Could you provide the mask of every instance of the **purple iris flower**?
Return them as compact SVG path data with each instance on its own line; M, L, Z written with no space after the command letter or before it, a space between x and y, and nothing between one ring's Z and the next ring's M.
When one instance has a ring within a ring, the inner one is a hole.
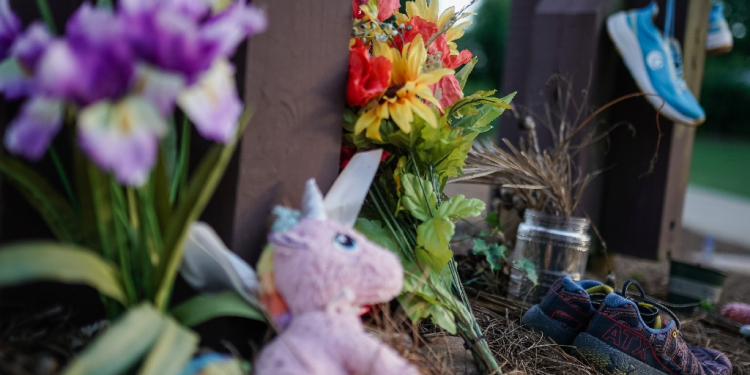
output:
M6 131L4 142L7 149L13 154L23 156L32 161L37 161L43 156L52 140L58 133L62 125L63 107L62 101L38 96L26 101L22 107L19 114L11 123Z
M17 37L10 49L10 57L0 63L0 91L9 99L16 99L28 96L34 93L36 88L34 75L33 75L42 56L46 49L52 42L52 37L45 26L40 23L34 23L28 27L24 33Z
M10 48L14 41L20 34L22 30L22 25L19 19L11 10L8 0L0 0L0 58L5 59L8 55Z
M135 56L124 35L125 26L120 18L116 17L108 10L94 8L88 4L83 4L67 23L66 29L68 33L65 39L55 41L48 48L40 63L37 73L40 91L45 95L69 99L81 107L104 99L120 98L128 92L135 69Z
M155 106L146 100L137 96L129 96L115 103L105 100L87 107L78 116L78 145L102 170L111 171L120 183L131 186L141 186L146 182L158 155L159 139L165 135L167 130L166 122Z

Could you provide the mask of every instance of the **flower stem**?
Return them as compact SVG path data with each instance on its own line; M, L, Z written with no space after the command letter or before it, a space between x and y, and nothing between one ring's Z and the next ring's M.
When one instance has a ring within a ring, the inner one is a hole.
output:
M80 207L71 187L70 181L64 168L57 152L54 146L50 146L49 151L50 156L53 162L62 182L65 191L69 199L73 205L75 210L78 211Z
M127 295L130 303L134 303L137 301L136 290L134 283L134 276L132 272L131 257L131 249L135 244L132 240L131 235L131 246L128 246L128 233L131 228L128 218L127 209L127 203L120 187L114 179L110 178L110 187L112 203L111 205L113 212L113 219L116 248L119 256L119 262L121 274Z
M37 0L37 6L44 21L47 27L52 34L57 34L57 29L55 25L53 16L47 0Z
M186 116L183 121L180 144L180 151L172 182L170 188L170 194L169 199L170 205L174 204L180 185L184 184L187 179L187 175L190 140L190 124Z
M102 8L111 9L113 8L113 5L111 0L98 0L97 2L97 6Z

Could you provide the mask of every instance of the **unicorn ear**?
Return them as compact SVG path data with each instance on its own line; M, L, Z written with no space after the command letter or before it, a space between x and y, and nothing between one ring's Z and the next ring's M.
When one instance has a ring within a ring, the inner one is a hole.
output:
M310 179L306 182L306 186L302 201L302 218L318 220L326 220L327 218L325 207L323 201L323 197L314 179Z
M324 202L326 213L329 218L347 226L352 227L354 224L379 166L383 150L378 149L369 151L358 153L352 158L336 180L326 196Z

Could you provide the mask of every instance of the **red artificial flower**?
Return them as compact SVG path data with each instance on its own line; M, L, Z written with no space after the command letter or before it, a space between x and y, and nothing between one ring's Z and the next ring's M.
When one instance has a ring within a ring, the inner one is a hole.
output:
M354 19L362 19L364 16L364 12L361 10L360 5L364 5L367 4L368 0L353 0L353 15L352 15Z
M400 8L400 0L379 0L378 5L378 18L380 22L382 22L389 18L393 16L394 10Z
M438 32L438 28L436 24L423 19L415 15L407 24L406 23L403 35L403 41L401 37L393 37L394 44L398 50L403 50L403 43L410 43L417 35L421 35L426 44L432 35ZM428 50L432 49L432 46L428 46Z
M438 37L433 44L432 48L442 53L441 54L441 61L444 69L455 69L471 61L472 57L472 53L468 50L464 50L459 53L459 55L451 55L445 34Z
M381 56L375 57L370 56L369 49L361 40L357 40L354 46L351 47L349 61L349 73L347 85L347 103L351 106L364 106L372 99L381 95L388 87L392 65L390 61L386 58Z
M452 105L459 99L460 99L464 96L459 83L453 74L443 76L436 84L429 86L434 93L439 88L441 93L439 101L442 108L445 108Z
M342 145L341 149L339 170L343 170L356 153L356 149L347 147ZM385 161L387 157L388 157L392 154L387 151L383 149L382 155L380 160L381 162Z

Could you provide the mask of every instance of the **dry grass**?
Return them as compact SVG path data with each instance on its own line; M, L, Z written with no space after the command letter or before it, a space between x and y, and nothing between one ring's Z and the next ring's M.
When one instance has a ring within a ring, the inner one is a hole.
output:
M450 181L495 185L509 189L523 200L525 207L550 214L571 217L577 208L586 189L591 182L602 170L584 171L578 168L575 159L580 151L598 142L607 140L609 132L626 123L619 123L599 132L595 119L604 110L621 101L644 94L631 94L615 99L593 112L587 107L588 89L582 90L578 101L569 81L560 75L553 75L548 82L548 86L555 86L552 104L546 102L543 114L513 109L523 131L516 148L508 139L503 139L500 147L489 141L475 143L467 158L463 176ZM539 130L546 130L551 140L549 147L541 148L538 134ZM649 174L656 161L656 151L649 170L644 173ZM587 129L591 129L587 135L578 134ZM659 122L657 113L657 128Z
M373 307L379 312L371 314L372 319L368 323L366 328L395 350L402 356L418 367L422 375L449 375L454 374L452 367L452 358L445 358L440 355L434 346L430 346L424 334L429 333L441 333L438 327L425 327L413 325L404 312L399 308L394 313L388 303Z

